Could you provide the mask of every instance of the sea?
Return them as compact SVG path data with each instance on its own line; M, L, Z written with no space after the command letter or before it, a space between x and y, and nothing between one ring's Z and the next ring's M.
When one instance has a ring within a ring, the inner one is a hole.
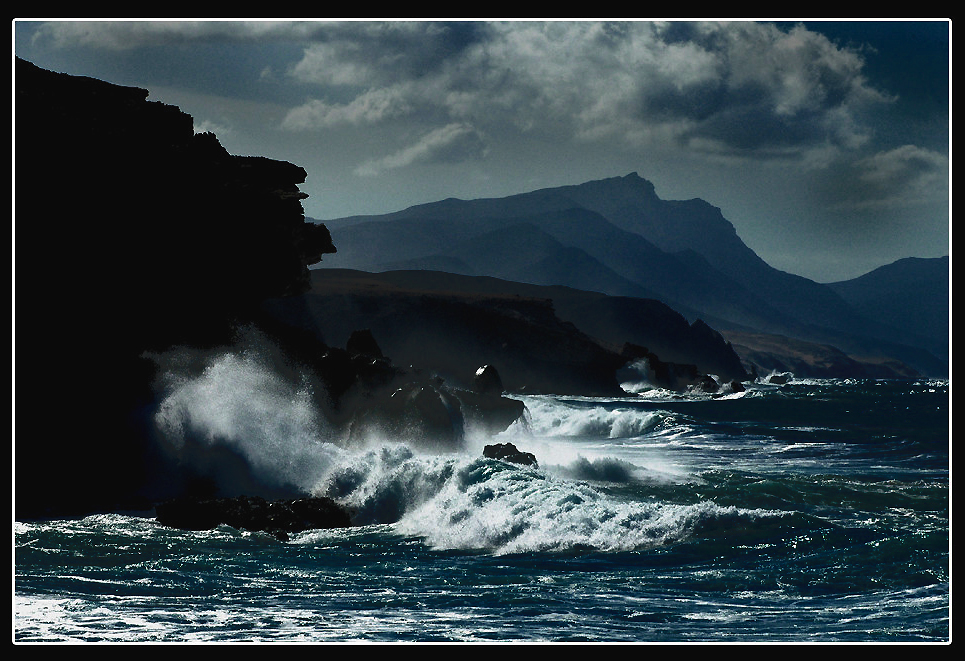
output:
M726 394L670 393L640 383L628 384L625 398L524 395L525 416L492 438L467 430L461 448L440 450L373 436L353 446L327 436L308 399L271 381L272 376L237 356L212 366L203 382L182 382L159 412L159 424L169 424L193 406L191 424L206 424L250 454L252 465L296 480L353 508L359 525L343 529L305 531L286 540L224 526L208 531L183 531L160 526L150 511L103 514L65 520L14 522L12 641L16 643L81 643L660 644L951 643L950 386L949 380L797 379L775 384L763 379ZM484 458L483 445L507 442L537 457L537 467Z

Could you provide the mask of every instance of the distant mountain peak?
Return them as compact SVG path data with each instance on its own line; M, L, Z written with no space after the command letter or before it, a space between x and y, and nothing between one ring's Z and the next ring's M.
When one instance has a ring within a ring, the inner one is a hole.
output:
M622 176L617 176L584 182L584 183L571 186L562 186L562 190L575 188L586 189L591 189L603 187L611 188L618 187L626 191L641 192L648 196L656 197L655 188L654 184L650 181L640 176L638 172L634 171Z
M654 190L654 184L650 181L640 176L638 172L634 171L621 178L625 181L630 182L637 184L645 184L649 189Z

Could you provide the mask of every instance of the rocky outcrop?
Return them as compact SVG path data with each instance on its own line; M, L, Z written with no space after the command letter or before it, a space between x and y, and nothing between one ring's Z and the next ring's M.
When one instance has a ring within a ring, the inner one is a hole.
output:
M798 340L784 336L756 333L728 331L726 335L740 355L751 367L754 374L765 376L771 373L791 373L800 378L880 378L897 379L916 378L921 375L906 364L898 361L879 358L864 358L860 360L850 356L833 346Z
M478 368L473 377L472 385L474 392L482 396L500 395L504 392L504 388L501 377L496 369L493 365L485 365Z
M296 298L271 300L266 305L266 314L340 345L356 328L369 328L384 352L399 366L417 366L444 379L453 387L473 394L476 369L485 364L497 365L502 389L511 393L550 393L617 396L623 394L614 374L625 361L617 354L555 314L552 300L506 293L461 291L461 282L451 280L448 274L436 274L438 290L392 283L391 275L326 269L312 270L312 291Z
M532 453L521 451L513 443L498 443L484 446L483 454L485 457L528 466L538 467L538 462L536 458Z
M66 514L140 505L140 489L154 470L148 417L157 396L152 389L156 367L144 354L177 345L209 347L230 343L237 324L251 321L263 299L304 292L309 282L308 266L335 249L325 226L305 222L298 185L307 179L304 168L268 158L231 156L212 134L195 134L192 117L178 108L149 100L147 90L46 71L17 58L15 66L15 164L17 417L22 426L16 438L16 511L20 516Z
M364 387L346 394L346 399L351 399L351 417L347 424L349 438L359 440L374 437L387 438L438 451L451 451L463 448L467 432L480 432L486 435L494 435L504 431L524 414L525 406L521 401L502 396L502 389L494 390L492 384L499 381L499 376L494 367L490 365L478 369L475 375L485 374L480 390L468 390L450 386L438 375L428 375L420 370L397 370L392 381L375 388Z
M181 498L160 503L155 507L157 523L169 527L187 530L209 530L222 525L252 532L264 532L282 540L288 540L291 534L316 529L344 528L352 525L351 512L326 497L311 497L288 500L268 501L260 497L241 496L233 498L215 498L209 499Z
M645 365L647 372L646 376L647 380L652 386L669 390L680 391L694 387L705 392L716 392L718 388L717 382L711 377L698 371L697 366L693 364L682 364L664 361L658 356L646 348L632 343L625 343L622 350L621 355L629 365L638 364Z

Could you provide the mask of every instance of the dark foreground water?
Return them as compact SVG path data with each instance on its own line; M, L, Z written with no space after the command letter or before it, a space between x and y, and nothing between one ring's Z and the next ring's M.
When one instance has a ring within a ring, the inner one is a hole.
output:
M783 386L757 385L726 398L673 398L654 391L618 400L526 396L527 419L498 437L538 456L540 468L527 468L481 458L481 445L493 440L469 437L465 453L433 454L383 440L350 449L329 444L297 399L287 396L285 422L267 421L252 397L245 398L246 421L230 420L230 402L216 402L222 435L274 443L271 452L251 460L276 471L267 457L291 467L297 458L301 477L358 509L365 525L347 530L306 532L285 543L226 527L205 533L164 529L148 516L104 515L77 520L15 523L14 641L167 642L948 642L950 638L949 393L948 381L797 381ZM206 402L226 396L208 387Z

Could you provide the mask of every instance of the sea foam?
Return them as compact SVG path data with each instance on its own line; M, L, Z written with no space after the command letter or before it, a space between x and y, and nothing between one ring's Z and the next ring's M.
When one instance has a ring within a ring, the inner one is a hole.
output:
M319 411L312 390L307 383L294 382L280 375L263 356L251 351L223 352L208 359L200 374L189 374L176 370L168 370L164 376L165 392L155 416L156 427L168 450L182 461L201 461L204 453L197 453L198 448L227 448L243 458L253 472L266 483L309 490L328 473L341 452L332 442L333 432Z
M524 467L482 457L475 446L463 452L434 453L390 439L371 440L364 446L348 447L335 438L308 383L279 372L272 362L256 351L239 349L207 357L201 370L167 370L165 393L156 415L157 426L172 452L196 459L191 446L226 447L238 454L263 481L295 486L305 492L332 497L353 510L357 525L393 525L403 535L418 537L435 548L476 549L500 553L586 549L609 551L651 548L685 540L705 519L723 516L755 516L707 503L622 502L600 485L646 483L660 471L610 455L596 456L586 442L592 439L641 439L669 418L668 412L615 403L600 407L599 402L548 397L525 397L526 418L494 439L477 439L474 445L490 440L515 439L536 449L541 467Z

